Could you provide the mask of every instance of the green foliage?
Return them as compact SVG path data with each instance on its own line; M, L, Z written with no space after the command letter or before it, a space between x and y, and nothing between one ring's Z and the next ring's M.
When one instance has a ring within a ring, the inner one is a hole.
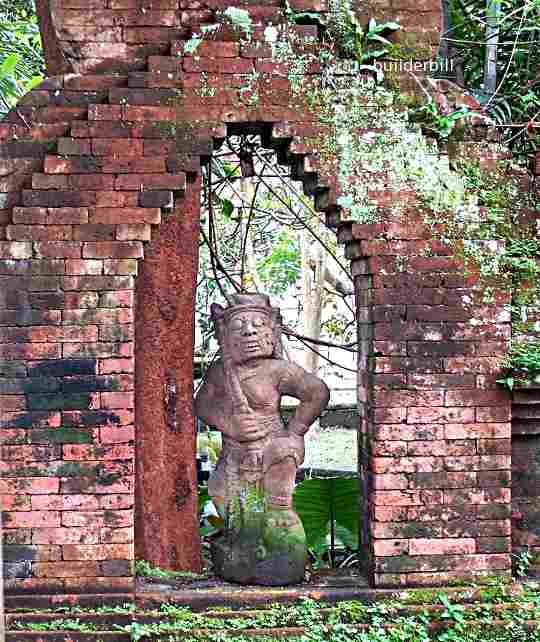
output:
M301 274L301 265L299 244L297 238L293 237L288 230L283 230L278 236L271 249L270 253L265 255L257 264L257 270L261 279L267 286L269 293L277 295L281 295L285 293L287 289L297 281Z
M245 36L249 38L253 29L253 23L251 18L249 12L244 9L233 7L228 7L222 14L224 21L232 25L233 27L243 31Z
M0 115L14 106L17 100L42 80L44 64L39 29L33 4L29 2L2 2L0 6Z
M64 630L68 631L91 632L97 631L98 629L97 625L89 622L83 622L78 618L73 619L69 618L70 619L54 620L47 622L28 622L24 621L16 622L11 626L16 629L22 629L30 631L60 631Z
M252 639L252 629L271 629L275 627L304 627L304 633L286 637L292 642L540 642L538 627L527 627L527 621L540 619L540 594L536 585L524 585L521 594L517 594L498 578L492 585L481 590L474 586L465 587L462 591L449 593L437 590L403 590L395 594L399 600L364 603L357 601L343 601L332 607L312 599L304 599L294 604L271 605L262 610L228 614L227 609L211 609L220 612L220 618L211 613L194 613L188 608L165 603L155 611L132 610L133 620L128 625L103 626L128 634L133 642L149 639L189 642L246 642ZM88 624L80 617L28 624L21 620L13 629L36 631L84 631L96 633L97 629L93 622ZM97 614L97 609L66 608L68 616L82 613ZM261 635L256 639L277 642L276 635ZM421 605L424 609L409 609L408 605Z
M328 548L327 539L332 534L330 546L330 559L335 560L335 540L338 539L349 548L358 549L360 493L360 484L357 478L334 477L306 479L296 486L293 497L293 505L301 520L305 530L307 546L319 556Z
M137 577L143 577L170 580L182 578L199 578L201 575L185 571L175 571L162 569L158 567L153 567L147 560L136 560L135 565L135 573Z
M362 66L366 63L370 63L386 54L393 44L382 35L400 30L400 24L390 21L379 24L372 17L366 26L362 25L355 12L349 0L332 0L329 4L329 11L325 26L328 38L334 43L336 52L340 57L356 59ZM367 64L364 68L368 68Z
M513 345L511 349L508 357L503 364L503 368L509 371L508 375L496 381L504 386L512 390L516 383L523 384L540 383L540 339L534 342Z
M435 102L431 100L422 106L415 109L411 110L409 114L412 122L417 122L421 124L423 130L427 133L439 139L448 139L450 135L455 129L458 122L470 116L472 112L469 108L463 107L449 114L441 114Z
M458 62L465 86L473 91L476 97L483 105L484 112L500 125L521 124L521 128L510 127L502 129L503 137L511 146L516 154L527 154L539 148L540 138L537 132L526 125L540 121L540 77L538 73L540 66L540 17L537 0L500 0L499 25L497 52L497 88L495 96L486 95L483 90L485 60L486 56L486 0L450 0L452 29L450 33L452 56Z
M520 554L513 555L514 560L514 564L515 574L518 578L522 578L526 577L529 573L531 565L533 558L530 552L527 550L519 553Z

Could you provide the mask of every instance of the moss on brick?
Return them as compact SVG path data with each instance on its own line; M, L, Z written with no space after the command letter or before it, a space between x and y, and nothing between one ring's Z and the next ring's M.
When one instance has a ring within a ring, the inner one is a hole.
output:
M65 444L88 444L93 443L93 437L91 433L85 431L70 429L72 428L58 428L60 429L41 430L31 431L31 439L33 443L49 443L56 444L60 443Z

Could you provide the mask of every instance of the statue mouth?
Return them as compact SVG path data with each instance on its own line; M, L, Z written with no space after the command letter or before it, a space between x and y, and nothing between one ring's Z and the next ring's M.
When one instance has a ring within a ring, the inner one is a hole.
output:
M261 346L260 346L259 342L249 341L245 342L242 342L242 348L247 352L252 352L260 350Z

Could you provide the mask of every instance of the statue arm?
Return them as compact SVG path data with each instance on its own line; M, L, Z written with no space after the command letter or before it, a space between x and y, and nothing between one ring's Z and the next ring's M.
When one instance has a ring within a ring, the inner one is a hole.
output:
M221 364L217 363L210 368L207 374L204 382L196 396L194 404L195 414L207 424L213 426L222 431L225 426L225 419L228 414L226 407L227 398L223 384L223 372Z
M298 366L289 362L284 362L286 370L281 378L279 388L281 394L291 396L300 400L300 404L297 406L295 414L289 423L289 431L302 437L308 430L310 425L316 420L327 405L330 397L329 389L322 380Z

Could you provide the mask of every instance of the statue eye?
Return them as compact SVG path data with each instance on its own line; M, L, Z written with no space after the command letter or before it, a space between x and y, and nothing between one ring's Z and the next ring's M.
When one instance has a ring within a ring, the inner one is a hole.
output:
M253 321L253 325L256 327L260 327L264 325L266 320L261 317L255 317Z
M233 331L238 331L242 330L243 324L243 323L242 319L234 319L230 324L230 329Z

